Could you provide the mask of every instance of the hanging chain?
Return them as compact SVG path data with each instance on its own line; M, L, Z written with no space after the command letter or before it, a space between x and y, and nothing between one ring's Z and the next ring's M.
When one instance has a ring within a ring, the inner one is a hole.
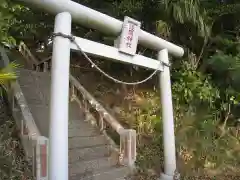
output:
M76 41L75 37L72 35L67 35L60 32L56 33L53 33L51 37L53 38L59 36L69 39L72 43L74 43L79 51L76 51L80 54L78 55L82 55L91 63L92 67L94 67L101 73L108 78L115 82L120 84L131 85L136 85L141 84L149 80L159 71L161 66L163 65L169 67L170 67L170 65L161 61L160 62L162 63L159 63L159 67L152 73L146 78L142 80L133 82L127 82L120 80L117 79L113 77L107 73L94 63L89 57L81 48L80 46Z

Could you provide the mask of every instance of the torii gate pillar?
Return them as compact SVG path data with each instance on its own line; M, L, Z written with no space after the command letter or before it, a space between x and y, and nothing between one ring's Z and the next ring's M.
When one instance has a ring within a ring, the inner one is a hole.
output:
M176 168L177 170L176 163L176 155L175 144L174 123L173 113L172 94L171 87L170 70L168 66L164 66L162 73L161 71L159 75L160 83L160 90L162 109L163 134L164 159L164 173L161 174L161 180L173 180L173 176L177 173ZM168 49L164 49L158 52L158 59L164 62L164 64L169 64Z
M50 112L50 130L49 134L50 142L49 172L49 176L50 180L68 180L68 124L69 88L69 77L70 55L70 46L71 44L69 39L58 36L54 38L53 43L52 67L51 74L51 89ZM71 16L69 12L64 12L58 14L55 19L55 23L54 30L55 33L60 32L69 35L71 34Z

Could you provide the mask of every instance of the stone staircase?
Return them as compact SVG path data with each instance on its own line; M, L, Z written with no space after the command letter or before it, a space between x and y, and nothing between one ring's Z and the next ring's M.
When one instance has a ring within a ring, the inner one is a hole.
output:
M132 172L136 155L136 132L133 130L125 129L90 95L72 75L70 75L70 86L69 115L69 175L69 180L123 180L129 177ZM22 97L20 103L14 101L19 101L20 96L15 92L16 84L13 88L13 96L14 102L11 104L20 104L19 111L22 111L21 124L19 121L18 114L14 116L21 131L22 139L27 136L27 140L22 140L26 154L29 156L27 160L33 161L33 171L41 171L42 165L37 163L42 162L41 157L45 155L45 159L48 154L35 150L40 147L36 142L37 137L43 137L48 140L49 136L49 114L51 73L45 68L50 66L45 62L37 65L37 59L33 60L34 57L26 47L24 53L21 46L20 51L22 55L26 59L25 63L22 59L17 62L23 66L18 71L17 90ZM120 137L120 146L117 146L106 133L106 127L112 128ZM35 176L37 180L48 180L48 173L39 173ZM95 109L95 114L91 114L90 110ZM42 66L44 71L38 71ZM28 114L24 113L27 107ZM17 110L13 105L13 111ZM31 130L33 126L36 130ZM48 167L44 167L46 172ZM31 120L25 120L30 117ZM32 154L33 148L35 153ZM96 113L99 115L96 118Z
M112 157L113 153L111 150L111 146L105 136L95 127L85 120L83 113L80 109L76 101L69 102L69 170L70 180L103 180L107 179L112 180L116 179L123 180L126 175L130 172L128 168L118 165L117 158ZM49 137L49 121L48 123L49 116L50 72L40 72L24 69L19 69L19 83L31 113L40 132L44 137Z

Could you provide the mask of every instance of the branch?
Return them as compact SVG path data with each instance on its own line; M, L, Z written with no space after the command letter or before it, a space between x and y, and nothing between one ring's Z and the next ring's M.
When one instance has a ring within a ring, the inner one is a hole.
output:
M222 126L220 126L220 130L222 131L220 136L219 139L224 136L226 132L225 127L226 129L226 125L230 115L231 109L231 107L229 103L228 106L228 111L225 117L224 122Z

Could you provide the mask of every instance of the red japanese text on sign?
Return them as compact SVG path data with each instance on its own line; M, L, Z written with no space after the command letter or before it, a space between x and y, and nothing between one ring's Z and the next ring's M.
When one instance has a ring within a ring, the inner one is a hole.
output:
M129 28L128 33L126 45L128 48L131 48L133 37L134 28L134 24L129 24Z

